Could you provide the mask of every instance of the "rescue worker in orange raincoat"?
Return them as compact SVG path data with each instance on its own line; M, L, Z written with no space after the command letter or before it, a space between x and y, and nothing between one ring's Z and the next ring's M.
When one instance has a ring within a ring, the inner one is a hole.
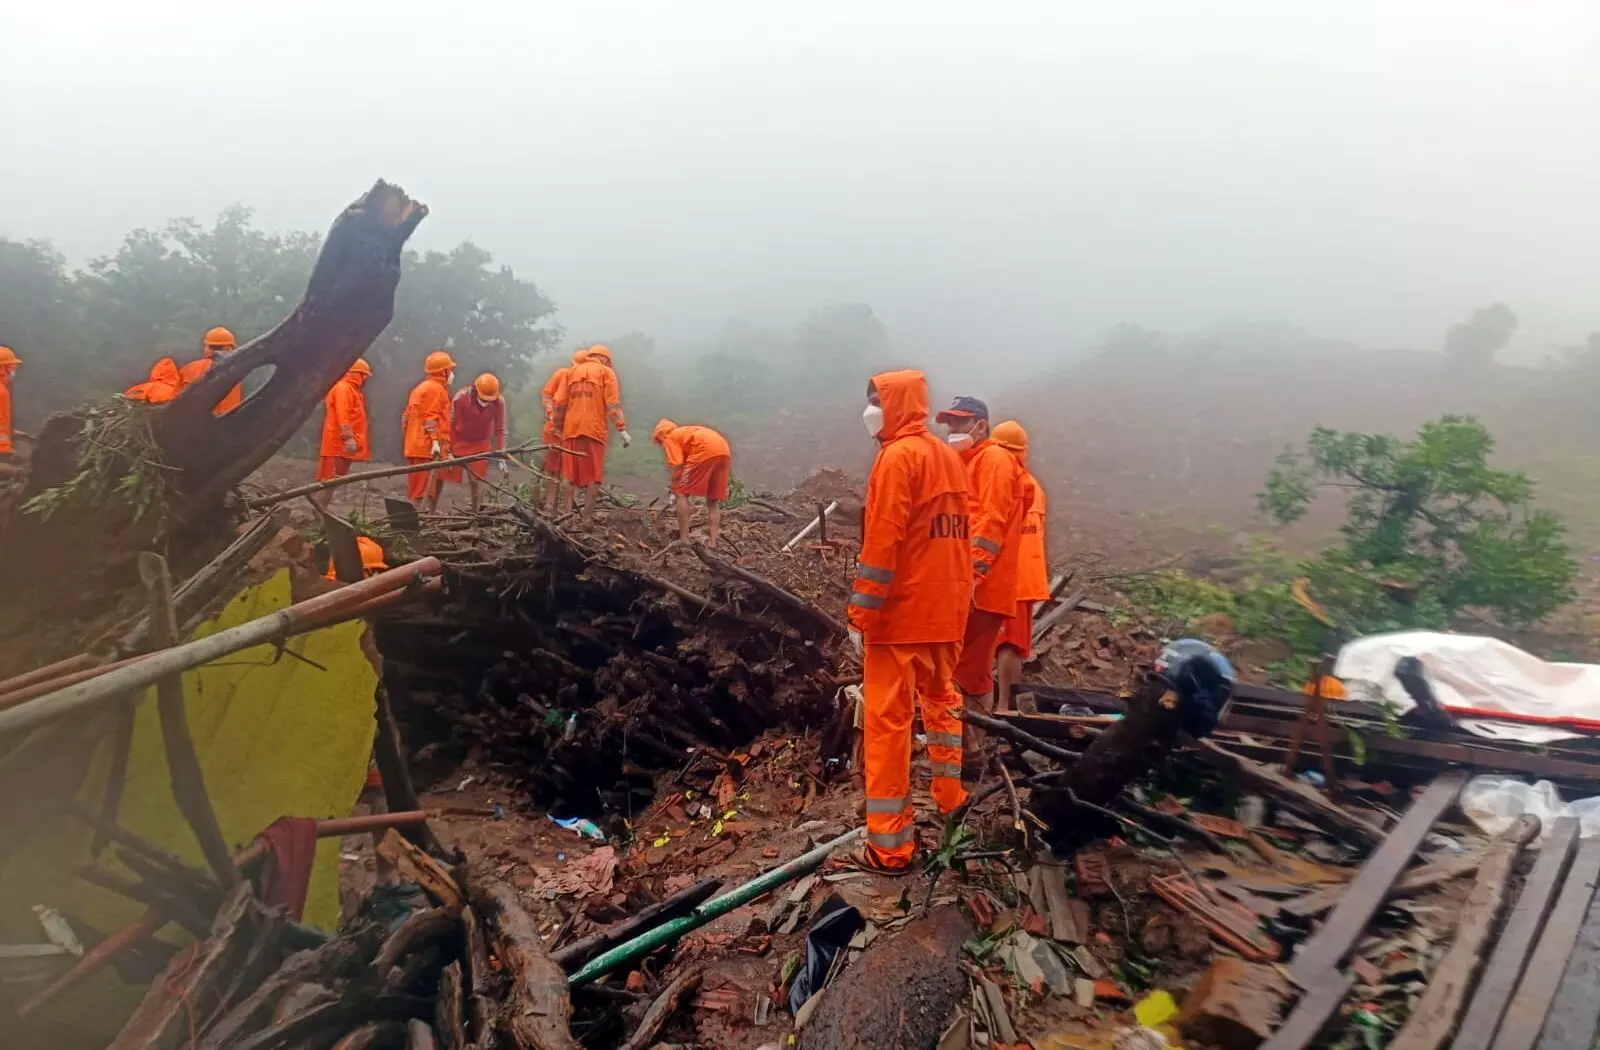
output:
M675 505L680 540L687 541L691 522L690 496L706 498L708 519L707 534L709 546L714 548L718 545L721 521L721 506L728 498L731 475L731 447L725 437L711 428L698 425L679 425L665 417L656 423L651 440L662 447L668 467L671 494Z
M554 398L559 432L569 454L564 454L563 478L571 486L564 509L572 510L578 489L586 489L581 518L586 523L592 519L598 488L604 477L604 464L608 438L607 421L615 426L624 448L631 447L631 436L627 430L621 402L620 386L613 368L609 348L599 344L589 347L583 360L575 362L560 381Z
M932 776L931 793L940 813L948 814L967 799L961 780L962 743L961 700L951 683L973 596L966 473L958 455L928 429L929 392L922 372L905 370L873 376L862 421L881 446L869 477L865 501L863 538L847 612L850 640L863 663L866 847L856 859L861 866L896 875L910 872L916 849L910 771L914 709L920 703Z
M464 456L506 448L506 414L498 378L491 373L483 373L477 377L472 385L462 388L452 400L450 424L453 456ZM482 459L448 469L448 482L461 483L464 468L473 510L479 509L482 499L482 482L487 476L490 460ZM501 457L497 465L501 474L509 473L509 464Z
M169 402L175 398L183 386L178 366L173 358L165 357L158 360L153 366L147 380L129 387L122 393L127 399L155 404Z
M10 347L0 346L0 462L14 454L12 397L11 388L12 380L21 360Z
M540 441L547 446L541 466L546 478L541 480L541 484L548 486L548 509L551 514L556 514L560 498L565 456L562 450L562 441L557 421L558 410L555 398L562 382L571 369L570 365L560 367L553 372L542 390L541 396L545 420ZM572 366L577 364L588 356L588 348L584 347L574 352L571 361Z
M447 352L440 350L429 354L425 361L426 378L410 391L403 415L403 454L408 464L418 464L450 457L451 451L451 402L450 389L455 363ZM419 509L436 510L444 479L442 470L417 470L406 475L408 497Z
M967 467L973 589L973 601L953 679L968 704L988 714L993 709L993 671L998 644L1007 618L1016 614L1021 528L1026 509L1022 480L1023 468L1014 455L992 439L987 404L974 397L957 397L951 407L938 413L937 420L949 427L948 442L959 451ZM981 775L980 733L967 726L963 732L966 740L965 773L971 780Z
M203 339L203 356L184 365L180 371L180 388L185 388L195 383L208 372L219 356L224 356L233 352L236 346L234 334L228 329L220 326L208 330ZM242 402L241 386L236 385L213 407L213 414L219 416L231 411Z
M368 418L363 387L373 373L365 359L358 358L324 398L325 413L319 450L319 459L316 480L321 481L347 476L354 462L365 462L371 459L368 434ZM312 501L325 508L331 499L331 489L312 495Z
M376 540L366 536L357 536L356 541L361 560L363 578L368 578L388 569L382 547ZM337 573L331 557L325 575L326 579L337 580Z
M1028 437L1023 427L1015 421L1006 421L994 426L993 440L1016 457L1023 468L1022 479L1026 509L1020 534L1017 606L1015 614L1007 619L999 641L996 662L996 697L999 710L1014 710L1013 692L1021 677L1023 663L1032 656L1033 604L1051 597L1046 550L1046 500L1042 487L1027 469Z

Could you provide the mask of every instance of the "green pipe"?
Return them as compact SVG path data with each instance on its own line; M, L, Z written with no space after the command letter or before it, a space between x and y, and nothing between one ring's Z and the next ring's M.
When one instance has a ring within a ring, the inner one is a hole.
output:
M699 927L818 867L831 853L861 837L866 829L858 828L832 839L728 892L703 903L687 915L671 920L597 956L569 978L569 985L574 987L592 982L619 966L641 957Z

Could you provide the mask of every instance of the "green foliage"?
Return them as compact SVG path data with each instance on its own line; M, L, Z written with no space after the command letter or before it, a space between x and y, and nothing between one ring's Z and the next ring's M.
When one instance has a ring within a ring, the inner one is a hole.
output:
M1489 364L1497 353L1509 342L1518 325L1518 318L1504 302L1498 302L1478 309L1467 319L1451 327L1446 336L1444 351L1453 361L1465 365L1479 367Z
M44 490L23 505L23 511L48 519L65 510L71 515L104 516L112 507L121 506L131 511L131 523L137 523L153 512L164 515L167 490L167 473L150 430L148 405L117 400L85 410L77 441L78 473L61 485Z
M1407 627L1442 628L1468 607L1492 611L1510 626L1527 626L1574 598L1577 566L1565 541L1565 527L1554 515L1532 508L1534 484L1525 473L1489 466L1494 443L1486 428L1470 417L1446 416L1425 424L1414 441L1317 428L1302 453L1292 450L1281 456L1260 497L1261 508L1278 524L1300 520L1323 488L1344 491L1348 501L1342 544L1303 566L1313 594L1348 628L1361 634Z

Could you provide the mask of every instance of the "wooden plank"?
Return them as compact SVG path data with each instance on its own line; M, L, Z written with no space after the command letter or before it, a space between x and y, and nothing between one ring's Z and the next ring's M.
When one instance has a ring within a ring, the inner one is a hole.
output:
M1201 740L1195 753L1208 764L1235 775L1312 822L1338 836L1353 842L1374 846L1385 843L1390 835L1383 828L1343 810L1308 785L1283 776L1275 770L1233 753L1208 740Z
M1315 975L1309 982L1301 982L1306 992L1289 1016L1268 1041L1262 1045L1261 1050L1303 1050L1319 1036L1353 984L1353 978L1331 969Z
M1600 932L1600 893L1592 901L1575 949L1569 960L1558 989L1555 1001L1545 1021L1538 1044L1539 1050L1591 1050L1600 1020Z
M1378 850L1370 856L1327 921L1306 943L1290 965L1290 975L1305 988L1311 979L1338 967L1362 934L1365 928L1435 822L1455 801L1466 779L1464 772L1450 772L1435 778L1415 800Z
M1529 875L1479 982L1460 1028L1452 1050L1489 1050L1513 991L1522 973L1524 965L1554 901L1576 844L1579 827L1576 818L1558 818L1548 831L1539 857Z
M1522 816L1490 846L1462 912L1462 917L1448 952L1431 975L1420 1002L1409 1015L1403 1028L1388 1046L1388 1050L1438 1050L1447 1045L1483 961L1487 943L1507 901L1508 887L1516 860L1524 846L1538 834L1541 822L1536 817Z
M1033 870L1041 871L1041 885L1047 908L1052 938L1066 944L1085 944L1087 931L1078 929L1075 921L1065 883L1065 870L1063 866L1036 864Z
M1588 912L1600 872L1600 838L1582 841L1526 969L1508 1006L1492 1047L1496 1050L1532 1050L1543 1026Z
M1432 862L1406 872L1391 886L1384 899L1389 900L1410 897L1459 877L1475 874L1484 858L1482 851L1473 851ZM1317 890L1283 903L1280 913L1303 919L1312 919L1335 907L1348 891L1345 885L1337 885Z

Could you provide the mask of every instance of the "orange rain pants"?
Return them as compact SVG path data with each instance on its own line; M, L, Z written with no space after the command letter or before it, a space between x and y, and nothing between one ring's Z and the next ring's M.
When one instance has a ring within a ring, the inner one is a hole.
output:
M868 849L874 861L887 868L904 868L912 864L916 847L911 788L912 723L915 707L920 702L932 777L931 792L940 812L947 815L966 800L967 794L961 783L962 749L962 724L958 716L962 700L949 686L958 643L867 644L864 649L863 674L864 709L863 734Z
M963 693L972 696L980 696L993 690L993 668L998 647L1008 616L975 607L969 613L964 637L952 677L955 684Z
M444 484L444 468L433 470L420 470L406 474L408 498L414 502L426 498L434 498L441 492ZM406 463L417 464L431 462L431 457L406 456Z

